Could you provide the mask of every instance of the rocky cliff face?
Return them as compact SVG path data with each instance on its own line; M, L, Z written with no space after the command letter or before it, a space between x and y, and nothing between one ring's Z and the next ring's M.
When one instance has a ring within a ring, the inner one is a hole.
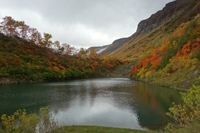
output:
M148 19L144 20L141 21L138 25L138 26L137 30L135 34L133 34L133 37L146 33L147 33L161 25L173 18L176 17L176 19L174 25L175 26L180 24L181 23L191 19L192 18L197 15L200 11L200 6L198 0L175 0L177 1L173 1L167 4L166 5L163 9L150 16ZM187 15L186 13L185 15L185 11L188 11Z

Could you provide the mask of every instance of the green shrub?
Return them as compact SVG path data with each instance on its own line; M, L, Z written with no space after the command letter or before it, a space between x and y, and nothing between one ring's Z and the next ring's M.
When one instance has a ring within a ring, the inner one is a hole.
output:
M3 128L7 133L11 133L15 132L16 133L20 133L35 132L35 128L40 119L38 115L34 114L29 114L29 116L26 112L26 110L18 110L12 115L8 116L5 114L1 116L1 117Z
M174 105L173 107L169 108L169 112L166 114L171 117L174 121L173 123L168 123L168 125L166 127L166 131L169 132L174 132L177 130L192 132L199 131L200 127L200 85L196 86L193 86L188 92L182 93L181 94L183 100L183 104Z
M55 129L59 127L58 124L53 116L50 112L48 107L46 107L40 109L39 114L31 113L32 114L27 114L26 110L18 110L13 114L9 116L5 114L4 113L1 117L1 121L2 121L0 125L2 125L2 127L0 127L0 129L6 132L7 133L33 133L37 132L42 133L48 132Z
M196 58L200 61L200 47L198 48L197 49L197 50L194 56Z

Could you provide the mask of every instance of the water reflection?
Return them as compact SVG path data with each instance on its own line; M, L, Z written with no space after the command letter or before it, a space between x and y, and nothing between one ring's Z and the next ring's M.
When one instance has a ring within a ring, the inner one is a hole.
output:
M38 112L40 107L49 106L51 110L54 114L60 123L67 125L95 125L104 126L119 127L137 129L157 129L162 127L168 122L168 118L165 114L167 110L171 105L172 102L180 102L180 96L178 91L172 89L160 87L155 86L143 83L132 81L128 79L120 78L110 78L108 79L97 79L79 80L63 82L20 85L0 86L0 94L1 92L0 101L0 115L4 113L13 113L17 109L22 108L26 108L30 112Z

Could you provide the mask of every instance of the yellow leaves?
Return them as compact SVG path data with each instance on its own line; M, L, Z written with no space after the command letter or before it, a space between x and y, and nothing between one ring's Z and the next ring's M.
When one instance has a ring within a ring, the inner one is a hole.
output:
M94 47L90 48L90 52L89 57L91 58L95 58L93 59L97 58L97 54L94 48L92 48Z
M186 27L188 23L182 23L172 34L171 36L174 37L174 36L178 37L181 36L184 31L184 30Z
M184 102L182 103L184 104L173 105L173 107L169 108L169 112L166 114L175 120L175 123L172 123L168 124L167 129L168 130L174 128L181 128L189 126L193 122L199 119L200 117L200 96L199 98L200 92L200 86L194 86L188 91L184 93L181 93L182 98Z
M145 77L149 77L151 75L152 71L148 71L145 73Z
M1 120L3 125L5 126L6 130L6 132L11 133L13 128L15 125L15 116L14 115L8 116L5 114L1 116Z

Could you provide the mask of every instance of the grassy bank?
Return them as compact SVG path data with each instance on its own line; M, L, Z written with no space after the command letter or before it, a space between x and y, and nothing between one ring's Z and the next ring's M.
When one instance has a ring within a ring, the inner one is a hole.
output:
M130 129L118 128L107 127L91 126L68 126L52 131L52 133L158 133L157 131L153 131L145 130L147 131L141 130L134 130Z
M51 133L158 133L158 131L153 131L145 130L147 131L139 130L134 130L130 129L118 128L107 127L91 126L65 126L67 127L62 127L62 128L51 131ZM5 131L0 129L0 133L6 133Z

